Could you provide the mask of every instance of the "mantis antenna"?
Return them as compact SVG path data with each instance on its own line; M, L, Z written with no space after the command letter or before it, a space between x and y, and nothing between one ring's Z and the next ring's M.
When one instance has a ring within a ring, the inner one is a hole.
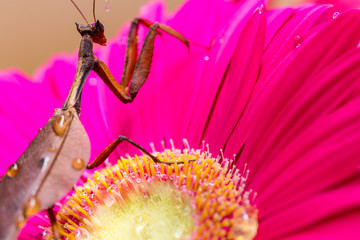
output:
M93 0L93 12L94 22L96 22L95 9L95 4L96 0Z
M79 8L75 3L73 0L70 0L79 12L88 25L89 25L88 21L87 20ZM95 0L94 1L95 3Z

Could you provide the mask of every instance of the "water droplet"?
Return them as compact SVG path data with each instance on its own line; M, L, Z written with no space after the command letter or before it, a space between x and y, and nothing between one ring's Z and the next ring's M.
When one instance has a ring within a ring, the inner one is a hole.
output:
M38 199L35 196L31 196L28 200L26 204L25 203L24 213L26 217L29 217L35 214L40 211L40 203Z
M7 176L11 178L15 176L16 176L20 169L20 165L17 163L13 163L15 164L10 165L7 171Z
M142 182L141 178L137 178L136 181L137 184L140 184Z
M20 215L16 221L16 225L18 229L22 229L25 225L26 221L25 217L22 215Z
M295 48L299 48L302 44L304 41L304 39L300 36L296 36L294 40L294 44Z
M65 133L69 126L71 121L71 115L72 115L70 111L67 111L63 114L58 115L54 118L53 123L53 129L58 136L62 137Z
M224 39L222 38L221 39L220 37L219 42L221 45L224 41Z
M263 14L262 13L264 9L264 5L262 4L257 8L256 7L255 12L258 12L259 14Z
M209 59L209 56L205 56L204 59L206 61L210 60Z
M94 86L98 85L97 84L97 79L95 78L90 78L88 82L89 82L89 85Z
M85 164L84 160L83 160L79 158L74 158L72 164L72 165L75 169L80 170L84 168Z
M109 0L105 0L106 5L105 8L106 10L109 6Z
M49 150L51 152L56 152L58 150L54 147L50 147Z
M335 12L333 15L333 19L335 19L341 14L339 12Z

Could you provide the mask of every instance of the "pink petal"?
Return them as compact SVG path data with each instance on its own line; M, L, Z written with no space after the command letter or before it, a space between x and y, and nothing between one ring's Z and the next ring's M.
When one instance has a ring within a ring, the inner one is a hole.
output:
M336 11L344 11L353 8L360 8L360 1L358 0L302 0L298 1L290 0L268 0L268 2L272 7L277 6L286 6L293 5L298 6L296 5L312 2L312 3L323 4L330 4L334 5L334 9L336 9Z
M286 206L286 208L274 213L269 217L260 223L259 233L256 239L287 239L291 240L300 239L357 239L360 233L358 225L360 214L359 207L360 195L358 194L360 190L360 182L358 178L335 189L331 188L323 191L319 194L309 196L294 204ZM292 227L296 222L296 228Z
M317 3L322 3L320 4L328 3L333 4L336 10L339 11L344 11L351 8L360 8L360 1L358 0L316 0Z
M292 18L296 12L295 9L291 8L278 8L280 9L275 9L267 11L266 14L266 19L267 25L265 42L265 46L268 46L269 43L274 37L281 28L284 25Z
M186 131L186 135L191 135L191 142L195 147L200 146L202 139L202 132L198 129L204 129L212 107L212 104L216 98L217 90L219 87L223 76L230 61L230 59L236 46L237 41L246 24L254 13L253 12L256 7L262 8L262 1L253 2L251 1L243 1L244 6L240 8L228 25L226 26L224 31L215 41L209 52L206 56L209 60L205 65L201 78L197 81L198 85L195 88L197 92L196 97L191 105L193 107L188 111L191 117L189 122L187 123L188 127Z
M262 82L266 79L266 76L270 75L279 64L279 62L284 60L288 54L293 51L297 44L301 44L301 43L308 34L308 32L318 18L323 12L329 8L328 6L316 5L312 6L301 7L294 12L292 16L278 31L269 44L266 48L264 54L263 66L260 78L257 86L261 86ZM269 23L267 27L271 29L274 27Z
M270 165L262 171L257 188L259 192L258 206L261 212L260 220L265 236L271 237L283 235L295 230L305 228L327 219L331 216L359 206L360 186L355 184L352 192L334 197L335 193L343 191L347 184L353 184L358 178L360 161L355 156L360 155L360 150L353 147L360 143L359 125L357 122L360 112L355 110L359 103L359 99L344 109L338 110L328 116L324 117L319 120L291 142L282 150L277 153L269 153ZM353 230L345 226L332 232L340 237L344 232ZM321 201L310 203L300 209L293 206L298 206L305 202L310 202L317 198L325 199L326 195L330 197ZM279 215L287 215L286 226L276 220ZM312 212L305 218L302 214ZM295 222L290 218L298 218ZM343 211L337 210L341 206ZM284 184L289 184L286 188Z
M248 120L241 120L228 144L228 153L231 154L238 152L239 144L240 139L245 139L249 133L249 129L255 128L251 133L251 138L256 140L252 143L255 147L259 145L259 138L262 137L266 129L278 112L280 107L289 101L289 98L295 95L300 86L305 91L311 88L313 79L308 77L314 72L318 72L320 68L325 66L334 59L350 49L355 47L359 38L359 34L355 35L353 34L358 27L359 22L359 18L355 18L359 12L349 12L329 23L329 25L318 33L315 38L304 42L303 46L294 51L292 58L287 60L288 66L281 66L285 70L280 70L268 78L263 87L263 89L254 100L254 102L248 109L249 113L246 114ZM262 121L254 121L254 116L249 116L253 114L262 116L255 117ZM268 99L264 99L263 95L266 93ZM308 85L305 84L304 80L309 80ZM339 39L339 32L344 33ZM240 126L247 126L246 133L244 128ZM254 148L250 152L255 153ZM344 31L345 25L347 33ZM291 82L286 80L291 78ZM233 141L238 144L232 144ZM311 54L312 58L308 58ZM271 105L267 104L271 101ZM277 79L275 82L273 79Z
M227 154L235 153L243 148L239 163L248 162L251 173L248 180L249 186L259 192L258 204L260 215L259 237L266 239L279 238L300 229L305 229L338 213L354 207L359 203L354 190L350 203L346 195L342 198L322 200L333 194L321 195L326 190L333 187L336 192L342 191L343 185L349 181L353 185L353 178L358 172L360 150L354 147L360 143L359 124L359 85L357 81L360 71L358 67L360 63L359 50L355 49L360 38L359 33L353 34L360 24L359 11L353 11L341 16L308 40L287 60L289 64L282 67L265 81L266 85L259 92L228 142ZM333 232L339 236L352 229L343 227ZM295 207L307 201L311 201L301 208ZM324 207L323 203L336 201ZM304 214L311 215L305 219ZM319 208L319 213L313 211ZM316 202L316 198L323 199Z
M265 37L265 15L257 10L251 18L243 30L240 36L228 67L223 77L217 93L216 99L212 107L211 112L204 130L202 138L206 140L210 145L212 149L218 149L223 148L233 128L242 114L247 105L259 73L262 59L264 41ZM224 128L219 128L222 124Z

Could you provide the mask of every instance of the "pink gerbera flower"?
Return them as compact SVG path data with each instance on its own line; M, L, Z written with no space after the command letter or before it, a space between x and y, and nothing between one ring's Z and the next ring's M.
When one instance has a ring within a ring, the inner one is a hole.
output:
M172 162L176 157L185 159L185 164L178 168L151 164L146 158L120 159L121 155L138 152L131 145L122 144L112 158L121 160L118 164L96 173L83 187L79 186L72 199L62 205L59 216L65 234L84 236L86 228L97 221L81 225L85 220L77 219L94 212L92 205L112 205L121 198L132 199L127 192L118 193L120 189L135 189L137 196L148 196L155 192L163 205L175 213L173 198L183 219L174 218L181 223L192 223L180 233L171 230L175 237L189 237L196 230L200 239L207 239L203 236L251 239L255 230L257 239L357 239L360 234L360 179L359 175L360 111L360 53L358 47L360 36L360 11L352 10L334 15L334 10L328 5L310 5L264 11L263 1L189 0L172 16L165 16L162 4L154 3L142 8L141 17L165 23L182 33L189 40L211 48L207 49L191 45L190 52L177 40L164 34L156 40L155 52L150 76L133 103L124 105L91 73L84 89L81 118L92 142L92 160L118 135L125 135L144 146L153 143L153 149L163 149L162 142L181 147L185 138L186 156L175 150L158 155ZM56 56L30 79L17 71L1 72L0 90L4 100L0 103L1 135L3 140L0 149L2 174L17 158L51 115L54 108L62 105L74 75L77 57L73 54L69 56ZM107 63L116 78L120 79L128 26L104 48L97 49L96 55ZM19 238L30 239L38 237L49 226L48 220L40 214L29 221ZM176 183L176 191L167 185L158 192L155 180ZM227 220L210 221L207 226L206 220L222 216L216 209L223 209ZM209 185L221 188L209 188L220 195L198 193L197 189L208 189ZM141 177L140 181L149 180L149 185L139 187L135 183ZM203 140L209 143L210 151L195 151L203 148ZM211 159L209 152L216 156L221 150L222 159ZM249 175L239 175L238 170L250 169ZM146 29L140 29L140 41L145 37ZM145 218L140 218L134 223L141 227ZM86 192L102 196L89 199ZM204 211L217 202L221 203L210 211ZM220 227L218 232L211 231L210 226ZM197 163L188 163L192 159L197 159ZM196 150L188 149L187 142ZM171 214L164 217L173 219ZM142 203L142 198L134 198ZM212 182L214 176L220 177ZM72 207L76 210L72 216Z

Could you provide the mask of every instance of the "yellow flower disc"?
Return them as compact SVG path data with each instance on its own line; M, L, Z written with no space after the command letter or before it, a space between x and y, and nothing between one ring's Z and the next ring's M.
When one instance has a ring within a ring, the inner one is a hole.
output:
M179 239L228 239L249 240L255 237L258 225L257 218L257 211L248 198L250 193L244 191L246 177L239 174L236 168L229 168L230 162L225 160L214 159L206 152L192 150L182 153L178 150L170 151L168 150L157 155L160 160L171 164L154 163L148 156L122 158L113 166L95 172L82 187L78 187L73 195L60 209L57 215L60 236L64 239L87 239L108 240L121 239L126 240L139 239L143 240L162 239L166 240ZM53 234L49 231L46 235L46 239L53 239Z

